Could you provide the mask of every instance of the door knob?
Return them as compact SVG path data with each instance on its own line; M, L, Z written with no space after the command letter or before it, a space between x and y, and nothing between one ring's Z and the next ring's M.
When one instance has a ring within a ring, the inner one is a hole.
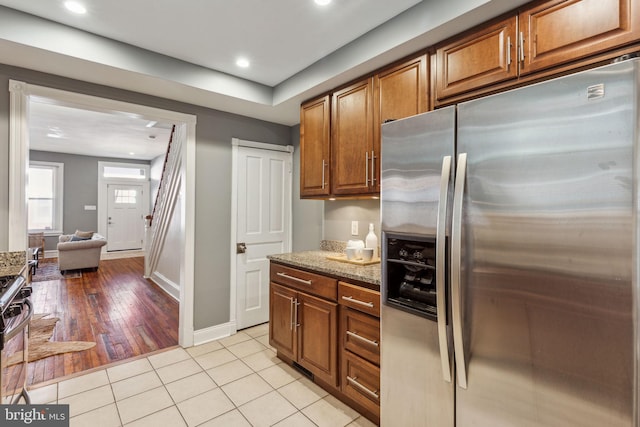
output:
M245 243L237 243L237 254L241 254L246 253L247 248Z

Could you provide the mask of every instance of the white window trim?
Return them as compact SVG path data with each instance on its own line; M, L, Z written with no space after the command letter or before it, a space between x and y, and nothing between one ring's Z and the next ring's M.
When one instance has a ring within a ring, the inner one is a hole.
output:
M150 165L146 164L128 163L113 162L109 162L99 161L99 180L103 180L112 183L119 181L128 183L139 182L137 183L148 181L150 180ZM104 177L104 171L105 167L129 168L136 169L144 169L145 173L145 179L133 178L116 178Z
M42 229L29 229L29 232L44 232L46 236L53 236L62 234L63 230L64 219L63 215L64 209L64 163L43 161L29 160L29 168L36 166L56 168L57 172L55 173L54 206L54 227L52 230Z

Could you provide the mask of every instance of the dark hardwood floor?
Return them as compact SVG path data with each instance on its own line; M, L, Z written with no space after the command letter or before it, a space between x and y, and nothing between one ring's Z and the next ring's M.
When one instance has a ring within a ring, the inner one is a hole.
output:
M48 313L60 319L55 328L52 341L95 341L96 346L88 350L53 356L29 363L27 383L34 384L47 381L134 357L178 344L178 320L179 304L153 283L143 278L144 259L140 257L109 260L102 260L97 271L83 270L82 277L53 280L32 283L33 289L32 299L35 313Z

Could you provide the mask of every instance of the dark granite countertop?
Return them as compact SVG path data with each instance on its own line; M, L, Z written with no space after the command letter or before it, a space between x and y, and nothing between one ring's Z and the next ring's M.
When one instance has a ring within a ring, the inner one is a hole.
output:
M364 266L327 259L327 256L338 256L342 253L320 250L315 251L308 251L288 253L267 256L271 261L290 266L297 267L323 274L334 276L348 280L354 280L380 286L381 267L381 263Z

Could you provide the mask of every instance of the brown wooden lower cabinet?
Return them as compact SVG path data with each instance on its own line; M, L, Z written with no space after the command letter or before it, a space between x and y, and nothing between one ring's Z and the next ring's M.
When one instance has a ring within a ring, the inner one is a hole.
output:
M342 354L342 372L341 376L342 388L342 392L375 414L379 417L380 407L380 368L364 359L347 351Z
M270 345L277 349L278 354L297 363L325 382L337 388L338 382L337 328L338 322L337 303L321 299L271 282L270 287Z
M379 422L380 410L380 348L381 344L380 339L380 292L356 286L343 282L338 282L338 289L340 308L340 335L341 339L340 348L341 369L340 378L342 392L349 398L372 413L376 422Z
M334 386L338 385L337 348L337 338L338 312L336 303L324 300L299 292L298 297L298 343L298 363L305 368L313 372L315 376Z
M316 383L375 423L379 423L380 353L379 292L307 271L272 263L270 274L270 312L269 335L270 345L276 348L279 357L288 363L304 368L309 372Z

